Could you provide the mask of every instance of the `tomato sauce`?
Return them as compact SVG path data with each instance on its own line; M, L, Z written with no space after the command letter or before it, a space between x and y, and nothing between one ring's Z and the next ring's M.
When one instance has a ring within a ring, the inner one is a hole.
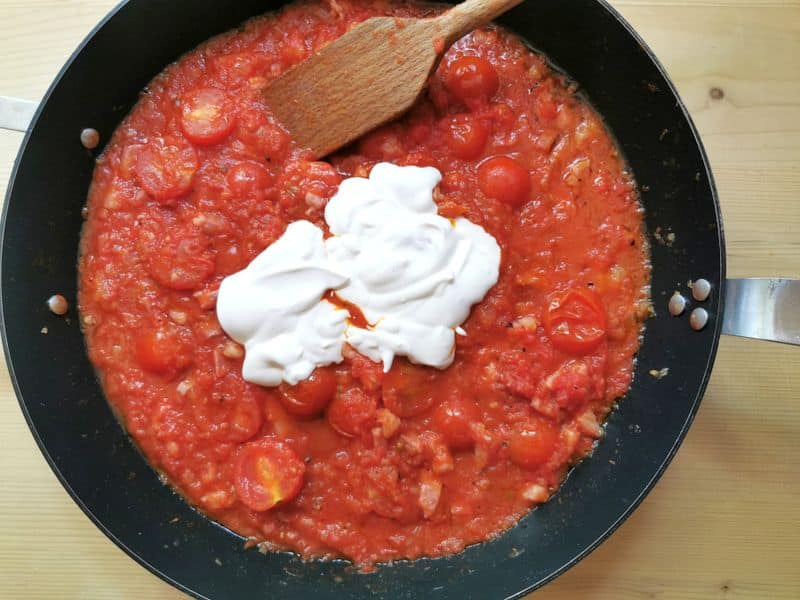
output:
M501 533L557 489L569 467L587 455L602 433L600 423L629 385L643 321L648 313L649 260L635 184L603 122L567 79L513 35L491 26L460 39L445 55L426 92L406 116L375 131L325 161L313 161L274 120L258 92L269 81L360 21L377 14L412 16L434 14L438 7L371 0L331 0L290 6L278 14L259 17L200 46L158 75L114 134L96 165L81 244L79 305L89 353L111 405L154 467L184 496L212 518L267 547L296 550L304 557L347 557L364 567L392 559L446 555ZM453 365L443 372L398 360L390 371L347 348L344 363L322 368L297 386L259 387L241 379L243 348L223 334L215 314L216 292L222 278L243 268L298 218L324 227L323 208L344 176L365 176L377 161L437 167L444 177L434 196L442 216L464 216L493 234L503 250L499 280L463 325Z

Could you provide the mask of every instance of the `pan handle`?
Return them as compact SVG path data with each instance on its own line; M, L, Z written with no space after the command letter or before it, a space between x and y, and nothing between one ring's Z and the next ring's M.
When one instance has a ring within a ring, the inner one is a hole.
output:
M28 128L39 103L12 97L0 96L0 128L16 131L25 132Z
M800 279L763 278L745 278L727 280L722 334L800 345Z

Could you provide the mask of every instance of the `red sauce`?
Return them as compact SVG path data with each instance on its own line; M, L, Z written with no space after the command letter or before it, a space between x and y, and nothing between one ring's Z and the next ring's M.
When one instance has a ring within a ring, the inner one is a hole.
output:
M100 375L108 399L149 460L190 502L238 533L310 556L345 556L362 565L404 557L445 555L500 533L556 490L569 467L589 453L600 432L598 424L631 383L633 362L648 304L649 271L638 192L603 122L567 80L513 36L494 27L475 31L448 51L424 95L408 115L372 133L326 162L311 160L272 119L258 92L264 84L357 22L378 13L400 16L431 14L431 7L360 0L294 5L279 14L258 18L191 51L153 80L98 160L89 196L80 263L80 309L91 359ZM319 369L299 386L259 387L241 379L242 348L224 335L214 314L216 291L222 278L240 269L281 235L287 224L303 217L323 227L323 208L343 177L367 174L372 164L379 161L436 166L444 176L435 196L441 215L463 216L487 229L503 247L499 282L471 312L451 367L441 372L398 360L390 372L349 349L342 364Z
M330 290L322 297L332 304L348 312L348 321L354 326L365 329L369 327L370 324L358 306L338 296L334 290Z

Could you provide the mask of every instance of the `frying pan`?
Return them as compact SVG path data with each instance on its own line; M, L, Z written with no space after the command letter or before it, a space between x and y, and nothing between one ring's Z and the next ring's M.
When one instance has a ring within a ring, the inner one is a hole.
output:
M138 91L167 64L205 39L283 2L258 0L173 0L166 2L127 1L115 8L86 39L61 71L28 125L30 105L7 99L0 102L0 122L27 130L8 188L2 227L2 330L9 370L25 417L46 459L68 492L95 524L134 559L171 584L199 598L277 597L356 598L390 595L399 598L515 598L545 584L585 556L622 523L660 477L684 437L705 389L721 332L800 344L800 286L789 280L726 280L723 231L715 187L700 140L671 82L650 51L621 17L602 0L536 0L521 5L500 19L572 76L610 125L642 189L647 231L665 233L654 240L652 293L657 315L648 321L632 387L607 421L605 437L592 456L574 469L558 493L500 537L447 558L397 562L366 575L357 573L347 561L305 563L290 553L263 554L243 548L243 539L197 513L158 479L111 413L88 361L77 321L51 316L43 301L56 291L75 301L77 281L76 262L81 216L96 154L82 149L77 138L82 127L95 127L106 140L137 99ZM701 276L712 283L712 296L702 304L710 319L701 332L689 328L687 314L672 318L665 307L670 294ZM647 373L667 367L670 374L658 380Z

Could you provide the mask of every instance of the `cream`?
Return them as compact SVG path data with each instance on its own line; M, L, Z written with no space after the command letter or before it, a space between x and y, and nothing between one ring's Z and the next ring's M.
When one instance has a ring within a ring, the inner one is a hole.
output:
M347 341L358 351L376 361L382 361L387 372L397 354L406 356L416 363L444 369L452 363L454 350L454 330L468 317L471 305L480 301L497 281L501 250L492 236L465 218L450 220L438 215L432 193L442 176L435 168L403 167L382 163L374 166L368 179L351 178L344 181L325 209L325 217L333 236L325 242L329 258L338 271L349 274L349 282L336 292L340 297L358 306L371 326L366 330L349 325L345 333Z
M450 220L438 215L432 192L442 177L435 168L403 167L382 163L374 166L368 179L354 177L344 180L324 211L332 236L323 241L321 230L305 220L291 224L282 237L263 252L247 268L223 280L217 302L217 314L224 331L245 346L244 379L271 387L283 381L293 384L308 377L315 367L339 362L344 341L388 370L397 355L406 356L413 362L442 369L450 365L454 359L455 334L466 334L460 326L467 318L472 305L480 301L499 278L500 248L492 236L465 218ZM347 320L348 313L321 298L331 288L341 298L359 307L370 326L360 329Z
M283 381L294 384L309 377L315 368L340 361L347 314L321 298L326 290L338 288L347 282L347 277L333 269L327 259L321 230L306 220L289 224L284 234L251 262L245 269L227 277L222 281L217 298L217 315L221 326L231 338L244 345L246 354L241 372L245 380L264 386L277 386Z

